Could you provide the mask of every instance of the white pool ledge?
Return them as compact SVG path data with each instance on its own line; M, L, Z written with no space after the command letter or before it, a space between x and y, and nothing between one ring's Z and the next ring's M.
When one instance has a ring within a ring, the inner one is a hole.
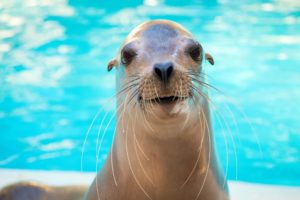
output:
M0 188L9 184L14 183L20 181L36 181L45 184L58 186L69 185L89 185L92 181L96 173L86 173L66 171L50 171L28 170L22 170L0 169ZM271 185L255 184L243 182L233 181L229 181L229 187L231 196L231 200L300 200L300 187L296 187L278 186Z

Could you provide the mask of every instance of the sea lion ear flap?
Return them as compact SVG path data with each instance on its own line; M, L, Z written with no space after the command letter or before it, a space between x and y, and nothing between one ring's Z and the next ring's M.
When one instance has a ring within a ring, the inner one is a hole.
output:
M212 65L214 65L214 60L212 56L208 53L205 53L205 59Z
M110 61L107 66L107 70L110 71L111 71L113 67L118 65L118 63L116 59L114 59Z

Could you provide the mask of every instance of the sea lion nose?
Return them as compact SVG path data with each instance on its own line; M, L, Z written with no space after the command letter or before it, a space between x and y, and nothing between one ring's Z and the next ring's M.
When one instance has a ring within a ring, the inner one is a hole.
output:
M154 71L157 76L164 84L168 83L169 80L172 74L173 70L174 66L173 68L173 63L171 62L167 62L163 63L158 63L154 64Z

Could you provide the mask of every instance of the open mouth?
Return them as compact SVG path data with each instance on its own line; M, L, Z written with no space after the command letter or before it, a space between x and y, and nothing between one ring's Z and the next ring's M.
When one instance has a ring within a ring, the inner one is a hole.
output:
M159 104L169 104L173 103L187 99L187 97L170 96L169 96L167 97L159 97L151 99L144 99L141 97L139 97L140 102L141 101L154 103Z

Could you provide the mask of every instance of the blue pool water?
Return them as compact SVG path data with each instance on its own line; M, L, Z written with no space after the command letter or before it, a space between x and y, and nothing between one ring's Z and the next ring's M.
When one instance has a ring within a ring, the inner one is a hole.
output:
M228 179L275 184L300 185L300 26L300 2L295 0L278 0L270 1L246 0L242 1L216 0L206 1L196 0L180 1L158 0L110 1L98 0L51 0L38 1L9 0L0 2L0 168L10 168L63 170L81 170L81 149L87 130L100 107L105 107L97 117L84 147L82 171L92 171L96 170L96 155L95 151L98 128L107 112L107 117L103 123L107 125L114 109L114 102L105 103L107 99L113 95L115 90L114 72L108 73L105 65L115 54L120 44L128 32L136 25L146 20L162 18L173 20L183 25L195 35L203 45L205 50L213 55L216 62L215 66L204 65L211 84L223 91L225 95L212 91L215 140L224 170L228 172ZM107 134L104 138L99 157L98 169L103 163L110 146L115 123L113 119L111 124L107 126Z

